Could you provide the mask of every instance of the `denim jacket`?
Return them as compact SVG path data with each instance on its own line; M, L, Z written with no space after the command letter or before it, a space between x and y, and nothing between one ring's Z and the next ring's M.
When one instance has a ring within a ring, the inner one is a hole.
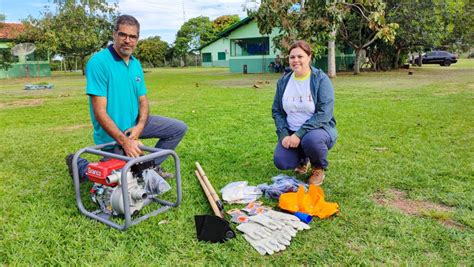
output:
M300 139L308 132L314 129L321 128L327 131L333 143L337 140L336 121L333 113L334 109L334 92L333 87L329 78L324 72L311 66L310 87L315 107L315 112L312 117L307 120L295 133ZM287 115L283 108L283 104L282 101L284 92L293 72L290 72L279 79L272 108L272 114L276 127L276 131L278 138L280 141L286 136L290 135L289 128L287 121Z

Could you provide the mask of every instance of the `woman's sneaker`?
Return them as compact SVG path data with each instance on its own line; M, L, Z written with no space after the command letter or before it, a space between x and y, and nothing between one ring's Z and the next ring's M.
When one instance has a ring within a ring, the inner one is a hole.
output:
M312 173L308 180L308 184L321 185L323 182L325 178L325 176L324 169L320 167L313 167L312 169Z
M300 175L305 175L308 171L310 168L310 162L306 162L308 163L303 163L299 165L299 166L294 169L295 172Z

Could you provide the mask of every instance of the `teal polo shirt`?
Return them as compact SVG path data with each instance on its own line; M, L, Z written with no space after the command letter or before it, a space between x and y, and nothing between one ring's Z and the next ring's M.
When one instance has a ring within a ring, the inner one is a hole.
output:
M86 66L86 92L89 97L90 115L94 130L94 140L95 144L101 144L114 141L100 125L95 119L92 105L91 96L100 96L107 98L107 105L106 109L107 113L121 131L124 131L136 125L138 121L139 109L139 97L146 94L147 90L145 84L143 70L139 60L132 56L127 65L114 49L112 45L107 48L102 50L91 57Z

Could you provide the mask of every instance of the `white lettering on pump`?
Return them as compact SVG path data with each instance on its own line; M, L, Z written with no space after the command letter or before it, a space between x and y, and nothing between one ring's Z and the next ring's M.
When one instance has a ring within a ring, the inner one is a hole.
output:
M90 169L89 170L88 168L87 173L92 175L99 176L99 177L102 176L102 172L98 170Z

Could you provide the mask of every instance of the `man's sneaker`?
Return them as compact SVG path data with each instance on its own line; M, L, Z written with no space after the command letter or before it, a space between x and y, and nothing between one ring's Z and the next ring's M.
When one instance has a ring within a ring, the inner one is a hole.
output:
M79 179L80 183L81 183L88 180L86 173L87 167L89 163L86 159L80 158L79 157L78 162ZM72 179L73 177L73 165L72 167L73 162L74 154L70 154L66 156L65 160L68 167L68 171Z
M312 173L308 180L308 184L320 185L323 183L325 176L324 169L320 167L313 167L312 169Z
M310 162L306 162L308 163L303 163L299 165L299 166L294 169L295 172L300 175L305 175L308 171L310 168Z
M176 176L172 173L167 172L160 166L156 167L155 166L155 170L162 178L167 179L173 178Z

